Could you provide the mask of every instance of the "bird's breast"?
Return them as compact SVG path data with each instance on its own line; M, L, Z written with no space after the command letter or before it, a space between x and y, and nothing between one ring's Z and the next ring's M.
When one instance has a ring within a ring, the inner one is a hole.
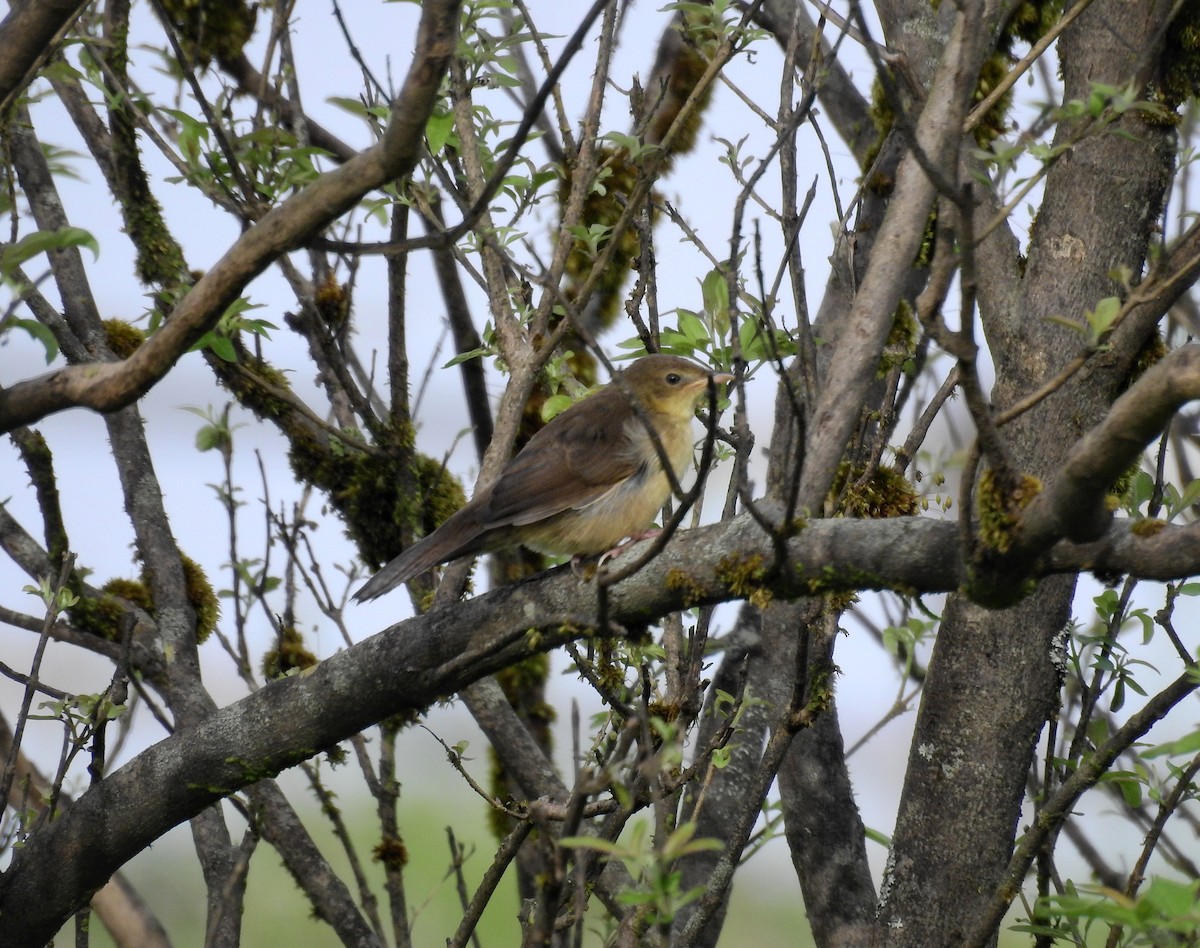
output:
M624 538L641 532L652 524L672 492L671 482L664 470L659 454L641 422L635 418L625 425L630 453L639 463L636 471L587 505L561 513L545 521L521 528L521 542L539 552L557 555L589 555L601 553L613 548ZM655 426L661 443L678 481L691 463L693 446L689 420L655 418Z

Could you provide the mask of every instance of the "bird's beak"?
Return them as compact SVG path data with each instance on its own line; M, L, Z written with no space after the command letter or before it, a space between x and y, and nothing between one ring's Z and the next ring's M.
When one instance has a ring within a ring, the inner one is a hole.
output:
M710 382L716 385L726 384L730 382L734 379L734 375L727 373L713 373L689 383L686 386L688 390L694 391L698 394L706 390Z

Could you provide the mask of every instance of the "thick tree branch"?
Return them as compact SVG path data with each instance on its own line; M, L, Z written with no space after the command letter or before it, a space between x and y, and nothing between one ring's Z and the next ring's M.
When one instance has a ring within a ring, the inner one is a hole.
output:
M100 365L70 366L0 391L0 430L6 431L76 405L107 412L131 403L151 388L202 335L211 328L248 283L283 253L299 244L354 206L366 193L413 170L423 145L425 125L455 47L459 3L453 0L423 3L415 57L404 85L392 106L392 117L382 141L316 181L270 212L248 230L192 288L162 327L125 361Z
M170 943L161 923L124 876L117 873L91 899L92 909L118 945L137 945L146 948L168 948ZM9 791L7 803L13 810L29 814L29 819L41 819L53 793L52 783L38 771L21 752L17 750L15 765L16 778ZM13 734L6 721L0 718L0 764L7 763L13 752ZM69 795L63 794L56 799L57 808L67 808L73 803Z
M10 5L10 12L0 24L0 114L6 113L15 96L20 93L31 80L33 73L51 53L55 40L68 26L85 4L75 0L41 0Z
M1142 451L1160 435L1180 407L1189 401L1200 397L1200 346L1190 345L1169 353L1114 404L1102 422L1084 436L1071 451L1060 473L1026 508L1011 554L1017 559L1035 555L1062 537L1077 542L1089 542L1103 536L1113 516L1104 503L1112 484L1139 459Z
M1116 759L1142 737L1176 705L1197 689L1194 671L1190 669L1155 695L1115 733L1083 761L1041 810L1034 825L1028 829L1011 859L1006 877L990 901L969 938L964 940L964 946L985 946L989 944L1008 907L1019 892L1021 884L1047 836L1061 826L1082 794L1099 782Z
M46 942L67 916L121 865L170 828L236 790L274 774L392 714L421 709L510 664L573 639L597 634L578 606L595 598L592 585L562 568L524 583L436 610L396 626L322 662L309 673L278 681L164 740L83 794L66 814L19 849L0 887L0 923L20 944ZM761 587L780 597L797 597L820 590L882 588L929 592L954 590L958 583L956 525L914 517L883 521L835 520L814 522L788 543L788 563ZM734 599L751 593L755 564L767 563L774 543L749 516L679 534L661 556L635 577L609 590L609 620L632 626L691 605ZM1138 536L1125 524L1117 524L1103 541L1084 547L1060 546L1047 561L1050 569L1067 573L1091 567L1159 578L1200 573L1200 527L1166 527L1154 536Z
M882 224L871 261L839 336L821 396L812 416L800 497L801 506L816 511L828 490L860 415L854 407L864 405L864 394L875 381L875 371L901 295L905 277L917 255L935 194L935 186L911 152L901 162L889 210ZM926 161L941 167L954 167L959 147L961 122L968 104L963 94L963 75L976 75L987 50L987 33L978 12L957 17L916 129L915 146L923 152Z

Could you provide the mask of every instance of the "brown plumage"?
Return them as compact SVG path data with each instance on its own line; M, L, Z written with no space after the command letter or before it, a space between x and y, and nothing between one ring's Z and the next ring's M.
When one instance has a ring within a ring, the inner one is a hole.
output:
M671 493L671 484L645 426L621 389L612 383L556 416L509 462L491 488L482 491L431 534L417 542L386 565L353 596L358 601L372 599L442 563L465 556L516 545L555 555L590 555L605 552L626 537L641 533L654 519ZM693 442L691 426L697 404L706 394L708 385L728 382L733 376L715 373L691 361L672 356L650 355L633 362L622 374L647 421L652 425L678 480L692 459Z

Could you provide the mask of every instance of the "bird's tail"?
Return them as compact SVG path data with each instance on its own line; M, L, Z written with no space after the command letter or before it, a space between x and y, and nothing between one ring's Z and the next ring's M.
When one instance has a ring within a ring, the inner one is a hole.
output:
M469 507L456 512L431 534L413 544L384 566L351 597L356 601L362 602L376 598L417 576L429 571L436 565L482 550L478 518Z

